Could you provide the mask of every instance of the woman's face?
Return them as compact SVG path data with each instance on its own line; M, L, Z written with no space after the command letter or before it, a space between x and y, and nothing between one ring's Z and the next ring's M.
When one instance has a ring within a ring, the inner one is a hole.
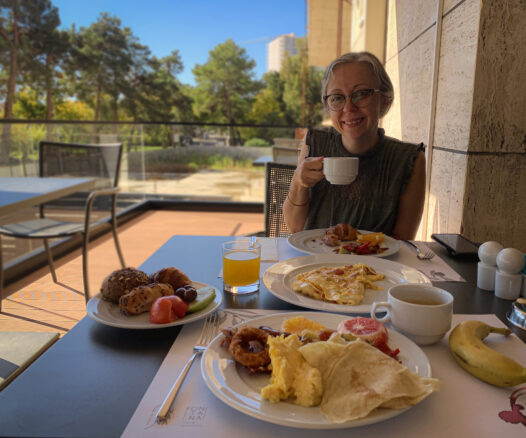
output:
M367 106L359 108L352 103L349 96L355 91L367 89L378 89L380 84L373 74L371 68L367 63L356 62L338 65L333 71L332 76L328 83L326 95L337 94L342 94L346 96L345 106L339 111L330 110L331 120L335 129L341 133L344 146L352 152L363 152L373 146L377 140L378 123L384 99L380 93L374 93Z

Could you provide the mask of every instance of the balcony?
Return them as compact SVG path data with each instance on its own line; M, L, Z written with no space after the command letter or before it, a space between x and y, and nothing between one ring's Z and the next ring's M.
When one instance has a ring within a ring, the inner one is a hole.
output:
M4 153L0 156L0 177L38 176L38 142L46 138L55 141L77 143L96 143L123 142L124 150L120 181L121 192L118 199L119 228L126 264L137 266L173 234L200 234L239 235L263 230L263 208L265 184L264 162L272 157L274 140L267 141L268 146L229 145L230 139L224 135L225 127L217 126L164 124L102 123L79 122L71 123L16 122L9 124L10 138L8 154ZM6 284L5 296L15 293L5 301L3 312L24 315L20 321L39 320L46 321L46 316L32 318L26 316L30 308L40 313L46 306L46 293L68 296L59 302L80 304L78 311L84 314L81 280L80 240L52 241L52 250L57 261L59 285L52 282L41 240L11 239L3 238L3 249ZM104 276L119 266L116 254L105 234L108 229L102 228L90 245L90 281L92 292L96 291ZM83 205L80 201L77 205L57 205L52 214L83 218ZM30 219L39 213L35 206L1 218L2 223ZM294 128L272 127L276 142L282 144L284 137L294 142ZM101 253L102 266L99 271L91 265L100 258L94 254L107 243L109 248ZM66 309L62 326L55 321L48 324L68 329L70 318L67 314L71 311ZM102 207L94 213L103 219L108 212ZM49 300L53 309L44 310L48 316L55 312L53 300ZM36 293L45 304L33 302ZM15 300L24 300L29 297L26 304L15 304ZM239 126L239 130L260 128ZM8 124L3 121L0 126L5 129ZM114 258L112 268L107 264Z

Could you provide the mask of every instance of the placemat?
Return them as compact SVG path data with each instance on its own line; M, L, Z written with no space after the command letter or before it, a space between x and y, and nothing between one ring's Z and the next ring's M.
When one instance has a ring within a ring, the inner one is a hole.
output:
M387 258L400 263L410 266L421 272L434 282L465 282L466 280L453 269L437 254L431 259L425 260L421 260L416 257L416 251L403 242L401 242L400 250L394 255Z
M199 359L192 367L173 405L171 416L165 424L157 424L154 416L177 375L191 354L192 347L199 335L203 322L197 322L184 326L122 435L124 437L142 437L163 438L203 436L212 436L216 438L229 438L236 436L287 438L293 433L300 434L304 438L317 438L321 435L330 438L357 436L361 438L376 438L382 436L393 438L405 438L409 436L425 436L429 438L487 436L525 437L525 425L518 422L507 422L498 414L510 419L506 414L512 410L510 398L513 392L522 387L523 391L515 406L526 403L526 385L512 388L495 387L478 380L459 367L450 354L447 342L448 335L437 344L422 348L430 361L433 376L442 380L441 390L395 418L379 423L354 429L326 430L308 430L279 426L252 418L229 407L213 395L202 379ZM494 348L512 357L520 363L526 364L526 349L524 343L515 336L490 335L487 341ZM273 313L277 311L226 309L220 312L226 326L241 322L245 319ZM504 326L495 315L453 315L453 326L467 319L477 319L496 326Z
M0 334L0 391L6 386L59 338L59 333L35 332L12 332L2 331Z

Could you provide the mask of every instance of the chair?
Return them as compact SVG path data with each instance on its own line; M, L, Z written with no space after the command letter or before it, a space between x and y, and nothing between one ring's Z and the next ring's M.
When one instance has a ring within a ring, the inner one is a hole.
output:
M268 237L288 237L290 234L283 219L283 204L286 199L296 165L268 162L266 165L266 178L265 201L264 215L265 223L265 235Z
M61 143L42 141L39 145L39 177L91 177L95 179L95 187L88 193L80 193L45 204L39 205L39 218L32 220L4 225L0 226L0 234L16 238L35 239L43 239L53 280L57 282L53 259L48 239L71 237L77 235L83 235L82 255L83 261L83 280L86 303L89 299L88 268L88 247L90 230L107 221L107 217L92 222L92 211L96 209L107 209L111 211L111 223L113 236L121 266L125 265L117 235L117 222L116 207L120 166L122 154L122 144L104 144L94 145ZM64 221L60 215L56 220L48 214L51 207L63 210L76 205L78 209L79 202L84 205L83 222ZM1 309L1 296L3 285L3 271L0 239L0 311ZM111 204L106 203L111 196Z

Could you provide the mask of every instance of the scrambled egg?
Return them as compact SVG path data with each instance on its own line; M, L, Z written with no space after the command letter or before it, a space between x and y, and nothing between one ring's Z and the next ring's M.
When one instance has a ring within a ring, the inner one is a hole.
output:
M272 365L272 373L269 385L265 386L261 391L261 397L273 403L277 403L281 400L292 399L294 403L305 407L316 406L320 404L323 392L321 375L319 370L309 365L298 350L301 345L302 345L297 335L294 334L287 337L283 335L276 337L269 337L267 341Z

